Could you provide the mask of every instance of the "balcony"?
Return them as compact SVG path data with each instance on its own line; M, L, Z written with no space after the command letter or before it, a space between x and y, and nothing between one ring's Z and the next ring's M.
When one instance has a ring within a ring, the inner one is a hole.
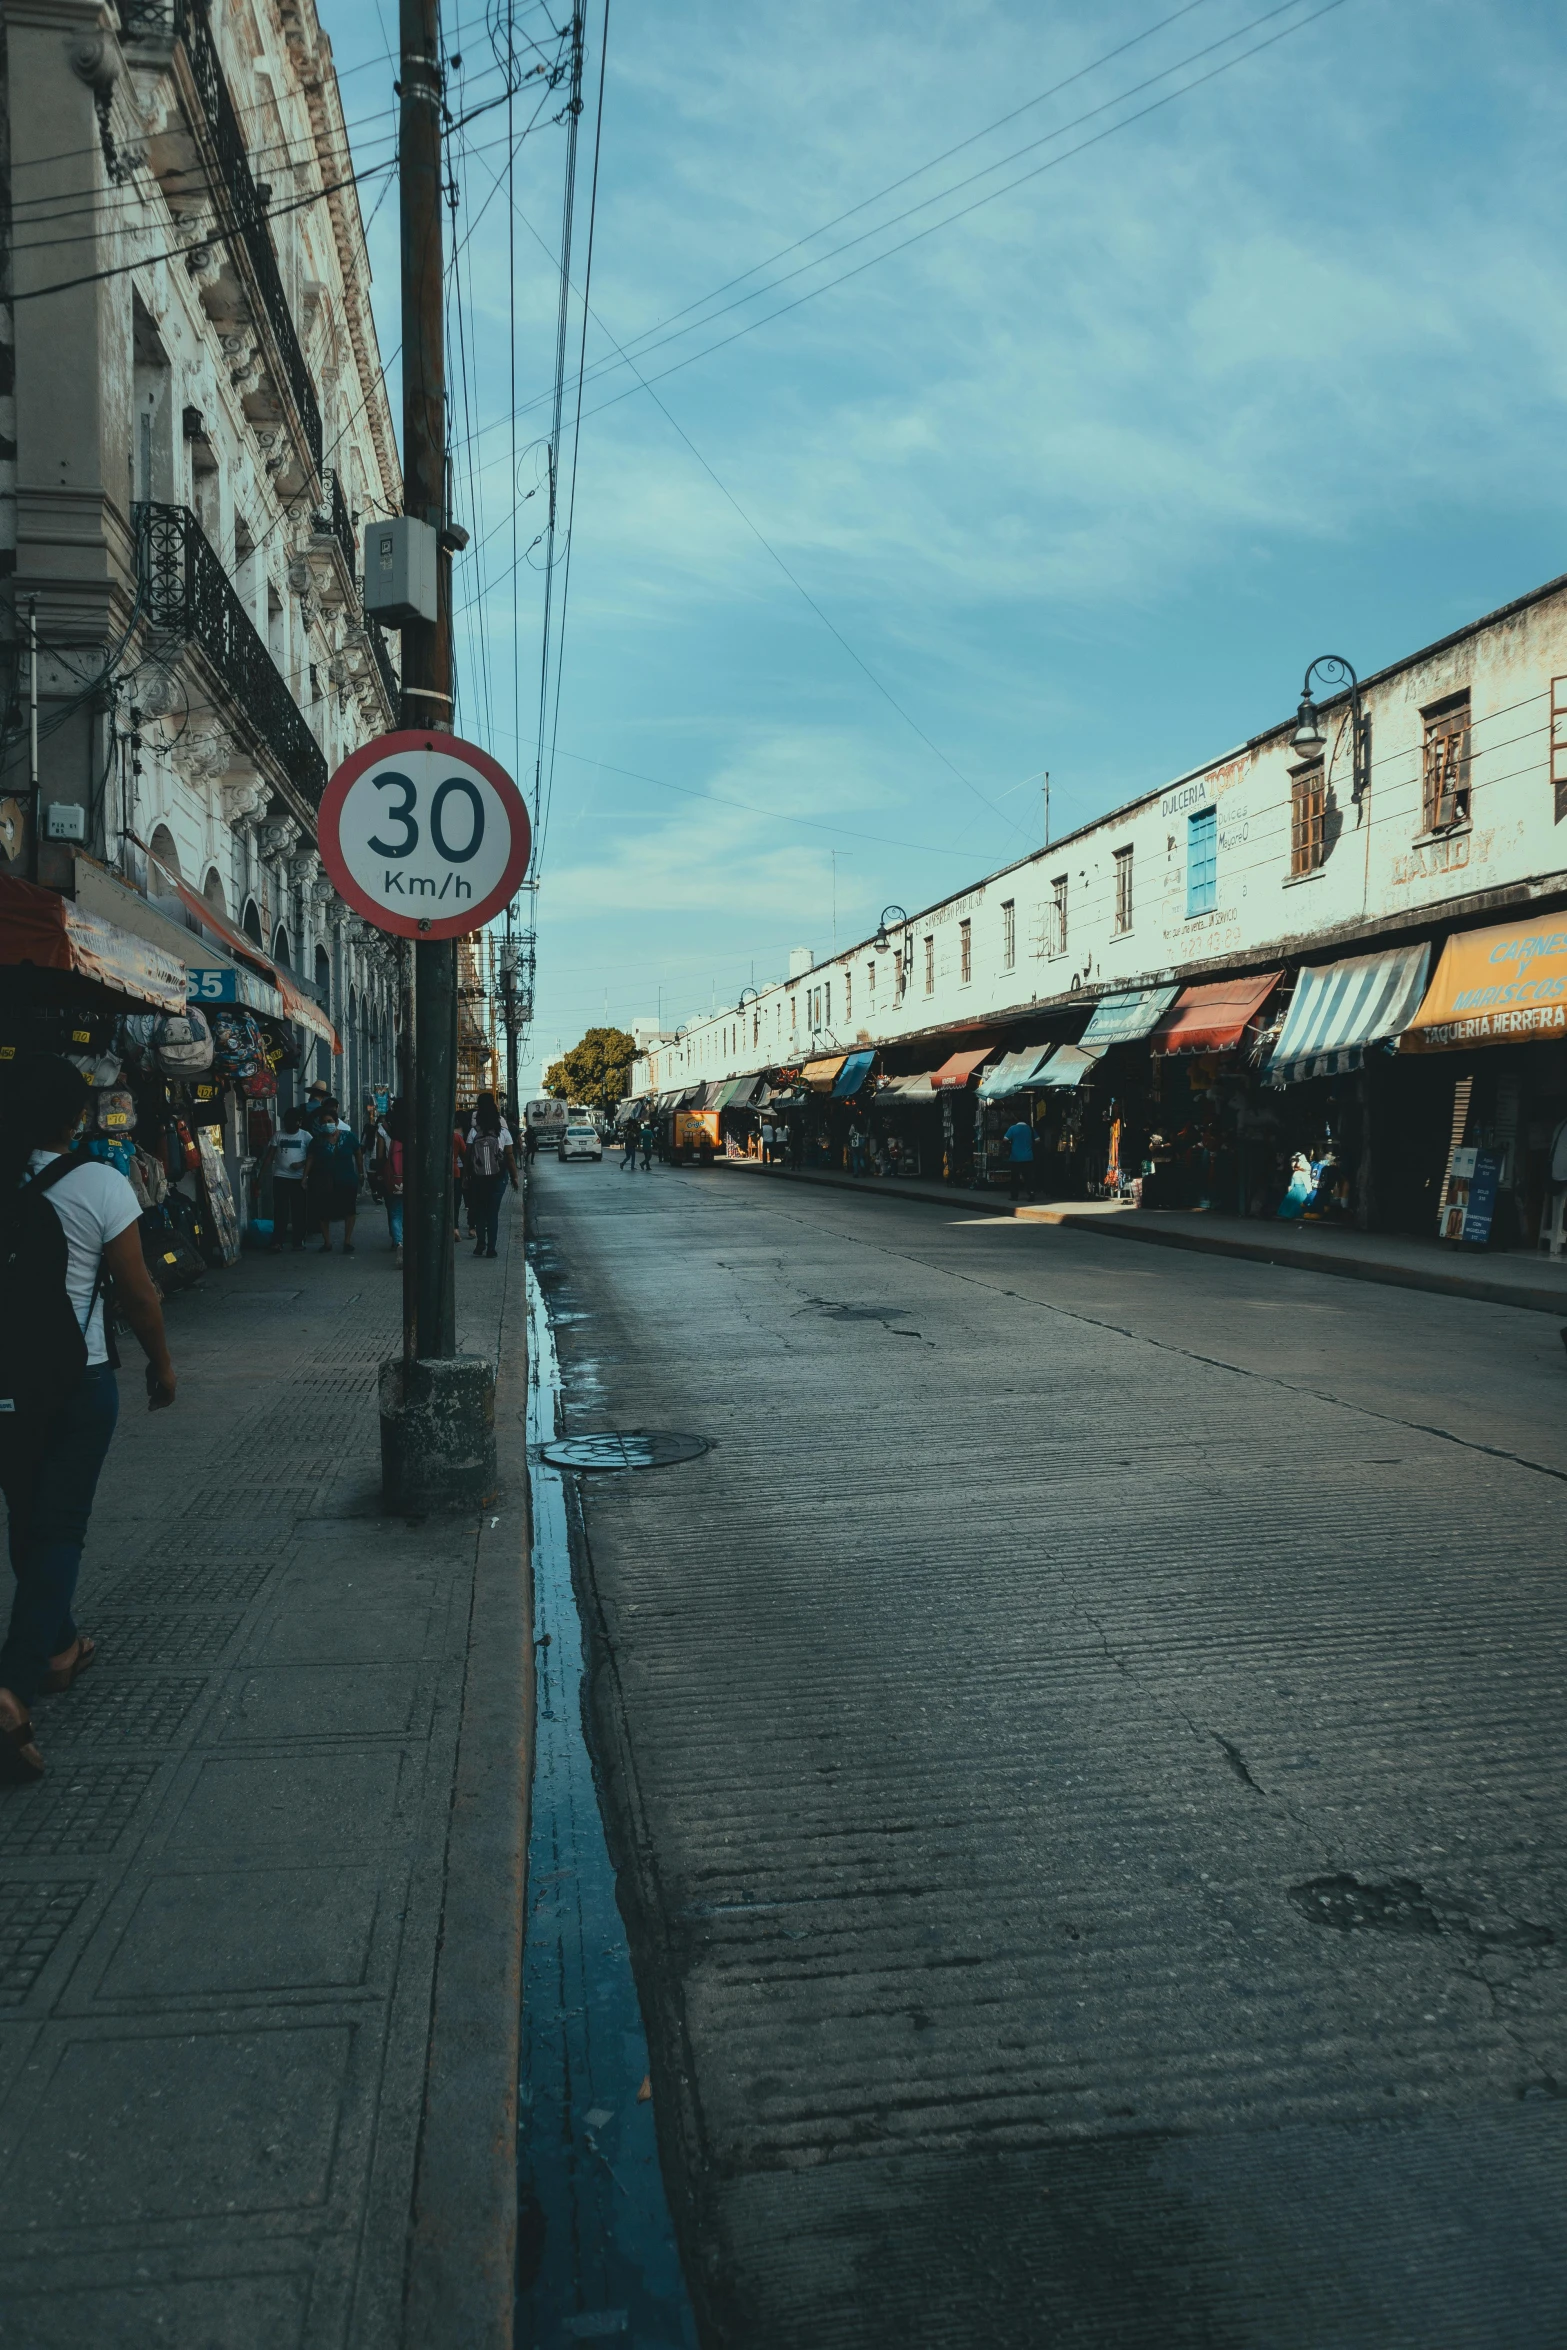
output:
M357 536L341 485L340 475L335 469L323 474L323 482L329 493L324 508L312 517L312 527L314 535L334 541L343 558L350 582L355 580L357 569Z
M235 703L243 731L251 737L257 750L278 766L299 798L312 808L318 805L329 775L326 759L285 681L194 514L188 508L158 503L138 503L132 509L143 616L155 631L176 635L198 647Z
M178 39L204 122L196 127L198 146L207 150L208 178L233 261L246 260L282 381L279 388L292 403L314 473L321 475L323 452L323 430L318 401L284 289L261 194L251 170L245 143L207 19L207 0L120 0L121 31L126 41L158 43Z
M393 666L384 635L376 621L367 621L366 631L379 676L390 706L394 725L400 722L401 704L401 690L399 678Z

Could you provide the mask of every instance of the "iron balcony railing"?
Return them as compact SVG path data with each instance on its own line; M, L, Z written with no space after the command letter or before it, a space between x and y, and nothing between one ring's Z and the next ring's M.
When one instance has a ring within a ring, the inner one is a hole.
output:
M321 533L335 538L344 556L350 579L357 577L357 540L352 518L342 490L340 474L334 468L325 478L330 494L326 511L316 517L315 527Z
M401 706L401 687L383 634L377 622L367 621L367 632L373 656L395 719L399 715Z
M266 207L250 166L247 150L207 18L208 0L120 0L120 20L124 38L177 39L182 41L222 181L222 191L250 261L289 392L302 427L315 474L321 474L324 443L319 404L285 292L266 217Z
M237 702L245 727L276 758L296 792L312 807L318 804L328 779L328 764L296 701L192 510L170 504L143 502L132 507L143 615L154 629L175 634L197 645Z

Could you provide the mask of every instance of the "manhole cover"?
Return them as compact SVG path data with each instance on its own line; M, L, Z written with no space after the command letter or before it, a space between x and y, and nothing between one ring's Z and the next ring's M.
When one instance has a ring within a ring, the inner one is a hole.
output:
M613 1472L669 1465L697 1458L709 1448L707 1440L691 1435L632 1431L601 1431L547 1443L542 1449L542 1457L555 1467L584 1471Z

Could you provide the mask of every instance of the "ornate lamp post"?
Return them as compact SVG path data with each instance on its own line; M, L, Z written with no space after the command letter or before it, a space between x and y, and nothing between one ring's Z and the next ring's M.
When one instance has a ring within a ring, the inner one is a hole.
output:
M1303 758L1314 759L1322 755L1327 741L1317 703L1311 691L1314 677L1329 689L1330 698L1335 700L1347 685L1349 697L1352 744L1352 803L1359 808L1370 785L1370 724L1362 705L1358 677L1351 664L1339 656L1319 656L1306 669L1292 747Z

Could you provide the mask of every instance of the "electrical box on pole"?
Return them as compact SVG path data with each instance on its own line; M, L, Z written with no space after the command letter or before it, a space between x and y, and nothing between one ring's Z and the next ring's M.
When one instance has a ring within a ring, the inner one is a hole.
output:
M439 618L439 535L433 525L410 516L398 516L368 525L364 533L364 615L386 626L399 628L413 619L434 623Z

